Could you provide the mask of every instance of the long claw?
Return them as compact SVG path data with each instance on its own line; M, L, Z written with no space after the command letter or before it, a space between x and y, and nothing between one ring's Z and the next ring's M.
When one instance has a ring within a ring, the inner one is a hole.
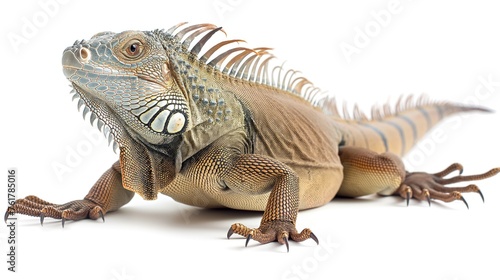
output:
M477 192L481 197L481 198L484 204L485 200L483 194L481 191L481 190L478 189Z
M64 228L66 219L63 217L62 218L62 228Z
M230 227L227 233L227 239L229 239L232 235L234 233L234 229L233 231L232 227Z
M428 189L424 189L423 191L426 199L430 208L431 205L431 197L430 193Z
M44 213L40 213L40 221L42 227L43 225L44 220L45 216Z
M99 210L99 214L103 222L105 222L104 214L102 210Z
M249 234L246 239L245 246L246 248L248 244L249 242L251 238L252 240L252 234Z
M289 246L288 237L286 237L283 239L285 244L287 248L287 252L289 252Z
M407 208L409 205L411 197L412 199L413 193L411 187L403 184L401 187L404 187L404 190L402 191L400 192L400 196L404 198L406 201ZM404 191L404 194L403 192Z
M4 216L4 220L6 224L7 222L7 220L10 213L9 212L10 206L6 211Z
M468 210L469 208L469 206L467 202L463 196L461 196L461 200L463 201L467 208Z
M310 238L314 240L315 241L317 245L319 245L319 241L315 234L311 232L310 234Z

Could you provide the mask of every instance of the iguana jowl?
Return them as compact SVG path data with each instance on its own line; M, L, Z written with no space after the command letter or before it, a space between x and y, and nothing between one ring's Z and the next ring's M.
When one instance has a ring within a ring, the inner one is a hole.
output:
M453 201L463 199L461 192L481 192L476 185L444 188L447 184L488 178L500 172L500 168L495 168L483 174L443 178L454 171L462 172L462 166L456 163L439 173L406 172L400 157L437 122L450 114L467 111L487 111L483 108L423 100L400 99L395 109L374 110L370 120L355 108L353 117L340 117L333 98L314 102L311 97L318 91L307 79L297 76L295 71L283 71L280 67L268 70L271 56L267 48L226 47L241 40L223 41L206 50L209 39L222 29L210 24L190 25L178 24L167 31L159 30L147 32L98 33L89 40L78 41L64 51L62 62L65 75L71 83L85 115L90 113L90 120L107 133L119 150L119 159L95 184L85 198L60 205L49 203L33 196L18 200L5 214L18 213L41 217L50 217L64 220L97 219L129 202L136 192L146 200L156 199L158 193L167 195L180 202L201 207L227 207L236 209L264 211L260 227L253 229L237 223L231 226L227 236L236 233L263 243L277 241L288 246L288 238L299 242L309 238L318 240L308 228L298 232L295 227L298 210L325 205L337 195L356 197L370 194L399 195L406 199Z

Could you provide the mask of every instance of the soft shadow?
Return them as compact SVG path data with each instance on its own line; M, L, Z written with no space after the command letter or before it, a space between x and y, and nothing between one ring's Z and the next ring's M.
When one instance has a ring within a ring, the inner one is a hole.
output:
M407 206L406 200L401 197L397 196L381 196L376 194L356 198L342 197L336 197L329 203L350 204L354 205L356 204L369 205L371 204L375 206L377 205L382 206L393 206L398 208L417 207L428 208L429 206L428 201L421 201L414 199L410 199L409 205ZM432 200L431 203L431 207L440 209L449 210L454 210L456 209L455 205L454 205L440 201ZM455 202L450 203L464 203L460 201ZM463 208L466 208L465 204Z
M219 222L227 221L227 226L233 223L242 221L246 219L260 219L262 212L244 211L225 208L217 209L208 209L193 207L176 203L169 203L166 205L155 205L150 207L143 205L139 207L134 207L134 205L130 205L115 212L109 213L105 216L110 220L122 220L127 223L148 224L158 225L169 228L174 227L194 227L213 228Z

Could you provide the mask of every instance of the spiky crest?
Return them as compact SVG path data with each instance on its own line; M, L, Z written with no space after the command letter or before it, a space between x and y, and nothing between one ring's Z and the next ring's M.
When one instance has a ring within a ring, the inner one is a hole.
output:
M154 30L157 35L167 36L170 40L181 45L185 51L196 57L200 62L212 67L224 74L247 81L277 88L301 97L312 105L320 109L327 114L346 120L359 121L379 120L399 114L404 111L423 106L447 105L451 103L429 101L425 94L415 100L413 95L399 97L393 109L389 102L381 106L374 105L371 110L371 118L367 117L359 108L356 103L351 111L344 102L341 115L338 109L336 99L327 95L297 71L292 69L285 70L284 64L273 66L270 71L270 62L276 57L269 52L272 48L267 48L227 47L232 44L245 43L245 41L240 39L225 40L212 45L208 50L201 54L202 50L216 33L221 32L226 34L223 29L212 24L204 24L188 25L184 22L176 25L167 30ZM199 41L193 42L200 37Z
M315 99L321 91L316 87L307 79L301 76L297 77L300 72L293 70L285 70L283 66L270 66L270 63L276 57L270 53L271 48L262 47L258 48L251 48L231 45L246 42L243 40L237 39L225 40L214 44L204 52L201 50L209 45L207 44L214 35L219 32L226 33L223 29L212 24L202 24L188 25L184 22L171 27L167 30L155 30L154 33L160 36L167 36L169 40L173 41L183 48L185 51L198 58L200 62L212 67L224 74L237 78L251 82L270 86L282 90L286 91L301 97L314 105Z

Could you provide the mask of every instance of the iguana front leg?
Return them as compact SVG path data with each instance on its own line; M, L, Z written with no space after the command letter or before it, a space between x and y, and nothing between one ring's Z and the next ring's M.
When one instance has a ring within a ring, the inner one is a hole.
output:
M132 199L134 192L127 190L122 187L122 180L119 162L116 162L111 168L106 171L94 185L84 199L80 200L76 200L63 204L54 204L43 200L35 196L27 196L26 198L17 200L14 205L8 208L5 214L5 221L10 214L16 213L39 217L42 225L45 217L61 219L63 227L66 220L78 220L86 218L95 219L102 218L104 221L104 216L107 212L114 211L127 203Z
M319 242L311 230L306 228L299 233L296 229L296 220L299 207L299 194L298 177L293 170L284 164L271 158L262 155L250 154L243 154L236 158L222 177L223 181L234 191L251 195L264 193L270 189L271 191L259 228L250 228L238 223L232 225L229 230L227 236L229 238L234 233L247 237L246 246L251 238L264 244L265 243L276 241L287 246L287 250L289 249L288 238L299 242L311 238L317 242Z

